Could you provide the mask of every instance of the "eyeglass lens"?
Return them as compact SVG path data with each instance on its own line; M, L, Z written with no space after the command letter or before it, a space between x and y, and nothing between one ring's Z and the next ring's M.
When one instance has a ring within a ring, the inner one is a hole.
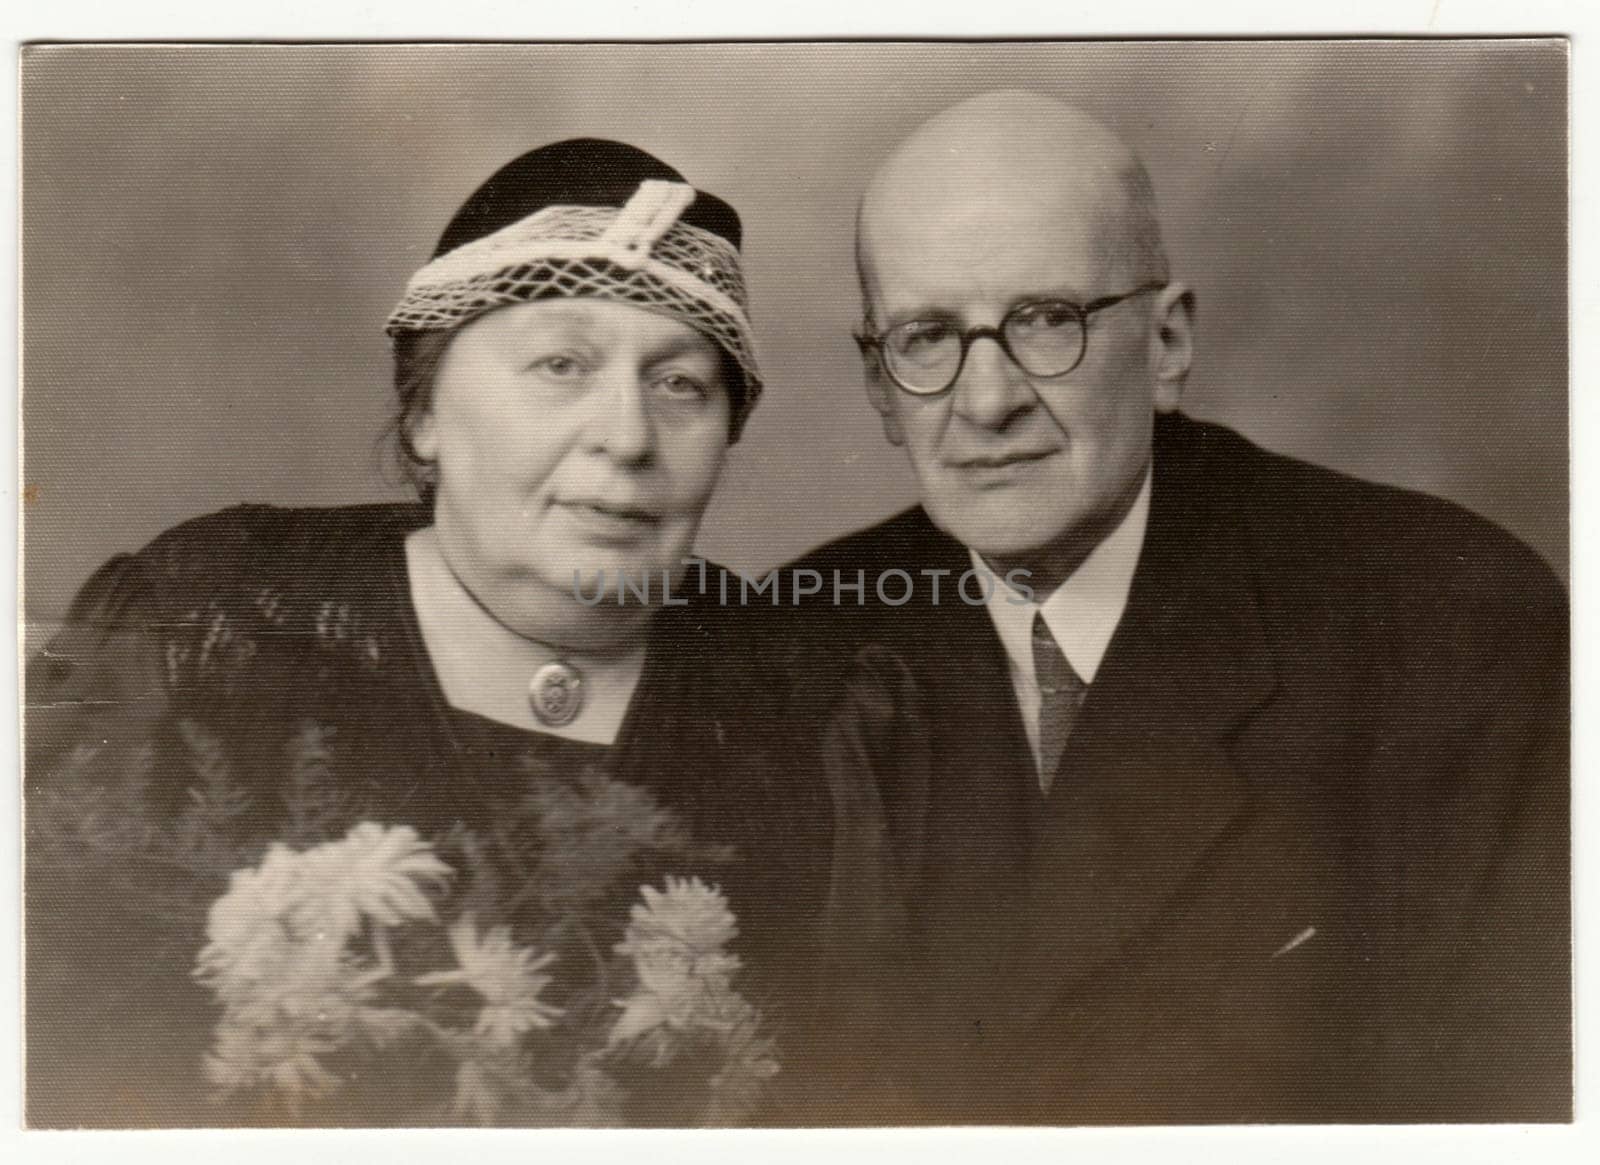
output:
M1045 377L1062 375L1076 365L1082 354L1085 336L1082 316L1074 305L1060 300L1020 305L1005 317L999 329L1009 356L1031 375ZM946 321L912 321L890 329L883 338L885 356L895 377L912 389L930 392L941 391L955 381L973 333L966 335L953 323Z

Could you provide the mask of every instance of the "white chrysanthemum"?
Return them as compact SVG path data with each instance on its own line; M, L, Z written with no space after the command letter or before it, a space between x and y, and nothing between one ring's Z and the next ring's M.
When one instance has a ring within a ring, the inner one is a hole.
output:
M210 906L206 933L207 943L199 955L195 976L212 987L224 1001L248 993L278 974L291 953L291 937L285 928L288 916L302 904L307 889L300 855L280 844L273 844L258 867L233 872L229 890Z
M633 906L626 940L619 950L637 938L667 937L675 940L695 956L718 954L738 935L737 920L720 888L706 885L700 878L681 878L668 875L665 880L665 892L650 886L640 887L644 902Z
M339 1087L340 1081L321 1064L317 1057L335 1050L338 1042L312 1029L279 1021L263 1023L241 1016L231 1016L218 1025L213 1051L204 1060L205 1075L212 1083L228 1091L268 1084L287 1094L292 1101L329 1095Z
M213 904L208 916L207 941L198 958L195 976L212 988L219 1000L229 1005L338 989L331 981L311 988L303 980L341 980L356 966L347 960L346 944L361 930L363 916L382 926L394 926L410 919L432 920L435 912L425 893L426 884L446 879L452 871L409 826L388 828L366 821L352 828L345 838L299 853L275 842L257 867L234 872L229 891Z
M471 916L464 916L449 928L448 937L459 967L454 970L430 973L415 978L418 986L466 985L485 1000L475 1023L474 1032L496 1044L508 1046L530 1029L549 1027L563 1011L539 999L553 977L540 972L557 959L554 953L539 955L532 949L513 945L508 926L493 927L480 935Z
M391 928L409 920L433 921L436 915L425 893L426 886L444 881L452 872L410 826L385 827L364 821L351 829L343 840L318 846L302 855L304 875L312 890L295 910L296 927L303 935L328 934L341 943L359 932L364 917Z
M339 1082L322 1068L316 1057L343 1048L362 1035L372 1038L373 1028L393 1027L388 1012L369 1006L376 991L368 968L354 959L340 956L326 943L285 943L270 976L255 983L232 982L224 1016L217 1027L212 1050L205 1060L205 1073L214 1083L230 1089L260 1085L278 1088L293 1100L325 1095Z
M353 1032L359 1011L371 1003L375 994L375 978L368 965L348 956L330 957L324 944L307 944L294 947L295 957L286 965L280 978L265 995L278 1010L292 1021L315 1022L321 1029L338 1033L341 1039Z
M681 1032L700 1030L716 1033L726 1033L752 1016L753 1008L731 985L726 975L697 976L685 975L678 977L654 976L650 987L642 975L640 988L625 999L613 1001L623 1010L611 1032L609 1042L613 1044L625 1042L662 1027Z
M698 880L667 877L665 893L648 886L640 889L645 903L634 906L624 940L615 947L618 953L632 958L640 987L628 998L614 1002L624 1010L610 1034L611 1044L628 1041L662 1026L681 1031L698 1028L725 1031L748 1015L750 1007L731 987L732 976L741 966L738 958L723 948L738 934L736 920L721 891Z
M409 826L387 829L369 822L354 827L345 838L299 853L275 842L257 867L234 873L228 890L209 910L206 942L194 972L226 1007L204 1067L208 1078L225 1088L269 1085L297 1100L327 1094L339 1083L316 1059L363 1036L381 1042L404 1030L399 1014L371 1007L377 982L393 972L382 927L435 916L424 887L451 873ZM360 932L365 917L375 922L376 965L350 950L350 939Z

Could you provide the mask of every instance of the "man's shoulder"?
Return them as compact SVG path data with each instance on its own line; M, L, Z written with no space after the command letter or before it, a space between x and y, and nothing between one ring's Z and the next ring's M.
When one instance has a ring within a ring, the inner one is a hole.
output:
M1173 414L1157 419L1154 449L1155 483L1150 536L1200 541L1217 537L1242 546L1262 604L1287 627L1336 613L1365 610L1381 621L1450 625L1473 620L1521 624L1565 620L1565 590L1546 561L1495 523L1456 503L1415 490L1375 482L1262 447L1227 426ZM937 527L920 506L912 506L873 525L832 540L787 565L783 571L815 570L828 586L836 575L849 580L865 569L869 594L875 577L888 570L964 569L968 551Z
M1230 427L1177 414L1158 418L1154 452L1159 504L1183 511L1183 518L1211 528L1230 525L1243 530L1256 554L1268 568L1295 569L1300 575L1376 585L1403 585L1424 579L1456 578L1463 587L1505 578L1560 589L1553 572L1531 549L1497 525L1454 502L1411 489L1366 480L1309 461L1264 449ZM912 572L931 564L957 566L966 558L966 549L938 528L922 508L914 505L870 526L835 538L794 560L784 570L814 570L829 578L832 571L903 568Z
M1552 569L1538 554L1498 525L1452 501L1411 489L1374 482L1260 447L1223 426L1178 417L1158 427L1157 473L1166 458L1169 488L1199 494L1194 510L1209 522L1233 527L1245 541L1262 609L1287 634L1321 621L1362 617L1371 635L1484 638L1536 629L1541 637L1560 637L1566 620L1566 591Z
M1181 418L1168 429L1169 439L1157 448L1158 463L1163 454L1183 460L1187 488L1206 488L1195 479L1219 485L1210 501L1230 511L1245 528L1253 552L1266 570L1287 569L1303 577L1390 589L1430 585L1472 590L1498 584L1560 590L1554 572L1534 551L1497 524L1455 502L1417 490L1367 480L1305 460L1264 449L1224 426Z
M812 550L783 568L786 577L792 571L812 570L829 579L834 571L853 572L859 569L902 569L915 573L931 560L957 558L966 553L956 542L937 528L922 508L914 505L868 527L843 535Z

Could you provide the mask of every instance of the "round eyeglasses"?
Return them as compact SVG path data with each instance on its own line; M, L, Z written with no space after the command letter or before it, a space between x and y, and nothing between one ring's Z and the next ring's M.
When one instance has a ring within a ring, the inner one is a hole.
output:
M1056 299L1029 301L1010 309L998 326L977 326L963 330L951 320L925 319L906 321L876 335L858 334L854 337L864 356L875 352L888 375L904 391L917 395L936 395L949 389L959 377L971 345L981 338L992 338L1011 361L1032 377L1051 378L1068 374L1082 362L1087 348L1087 320L1092 314L1139 295L1167 287L1165 282L1151 282L1119 295L1099 298L1083 305Z

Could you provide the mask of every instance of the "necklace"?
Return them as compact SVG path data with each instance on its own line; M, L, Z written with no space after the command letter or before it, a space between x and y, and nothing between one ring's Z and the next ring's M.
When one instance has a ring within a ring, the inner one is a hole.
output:
M523 641L553 651L557 657L537 668L529 681L528 698L533 714L540 723L550 727L559 727L571 723L581 712L585 702L585 678L581 669L564 658L562 653L553 645L524 634L507 624L487 606L465 582L441 550L438 557L458 587L487 618L508 633Z
M574 720L582 709L585 696L583 675L580 669L565 660L557 659L536 670L529 683L529 701L536 718L548 726L562 726Z

